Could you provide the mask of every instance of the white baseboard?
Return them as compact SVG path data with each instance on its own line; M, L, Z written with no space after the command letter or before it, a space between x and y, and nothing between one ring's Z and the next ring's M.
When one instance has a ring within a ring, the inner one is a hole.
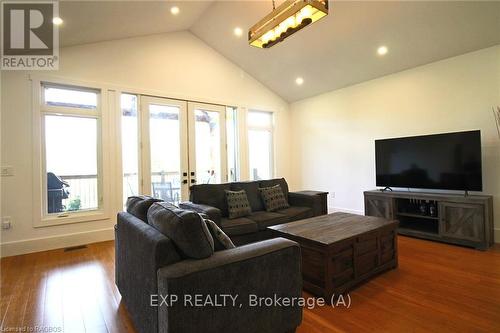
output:
M109 228L94 231L63 235L44 238L32 239L5 243L1 244L1 257L5 257L30 253L56 249L93 243L110 240L114 240L114 232L113 228ZM345 212L359 215L363 215L365 214L361 211L336 207L331 207L328 209L329 213L336 212ZM494 229L494 237L495 243L500 243L500 229Z
M107 229L103 229L86 232L54 236L52 237L24 240L5 243L1 244L1 257L5 257L30 253L56 249L93 243L110 240L114 239L114 228L109 228Z
M337 212L341 212L354 214L359 215L364 215L364 212L362 211L354 210L345 208L337 207L328 207L328 212L330 213Z

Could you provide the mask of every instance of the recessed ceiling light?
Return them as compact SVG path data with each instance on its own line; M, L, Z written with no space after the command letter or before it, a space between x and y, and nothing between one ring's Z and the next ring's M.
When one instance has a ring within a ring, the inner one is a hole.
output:
M298 85L302 85L304 83L304 79L302 77L298 77L295 79L295 83Z
M243 30L239 27L234 28L234 32L233 30L234 34L238 37L241 37L243 34Z
M385 46L381 46L379 47L378 47L377 51L378 55L381 55L382 56L388 53L388 48Z
M170 10L171 14L175 15L179 14L180 10L179 7L175 6L171 7Z
M63 22L63 20L59 17L54 17L52 21L53 23L53 24L57 25L61 25Z

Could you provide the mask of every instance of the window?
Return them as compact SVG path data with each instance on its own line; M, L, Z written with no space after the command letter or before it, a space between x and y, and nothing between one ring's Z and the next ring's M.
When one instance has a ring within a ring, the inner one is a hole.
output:
M139 134L138 130L139 126L138 113L138 99L136 95L123 93L121 96L120 102L121 106L121 134L122 156L123 184L123 203L125 204L128 197L140 194L139 193L139 144Z
M66 217L71 213L97 210L102 207L100 153L100 130L99 91L91 89L65 86L58 86L42 83L41 123L42 137L42 165L44 204L43 215L47 216Z
M248 133L249 166L250 172L250 179L253 180L268 179L273 177L273 115L271 112L255 111L249 111L247 119Z
M228 174L227 179L228 182L234 182L239 180L239 166L238 133L237 110L235 107L226 107L226 122L227 154L227 158L228 166L227 170Z

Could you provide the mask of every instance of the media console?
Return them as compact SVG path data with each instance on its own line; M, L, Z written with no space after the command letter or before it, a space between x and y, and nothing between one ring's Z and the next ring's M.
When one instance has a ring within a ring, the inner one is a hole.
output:
M382 217L391 220L395 219L400 221L398 230L399 234L462 245L473 247L477 249L485 250L493 244L493 201L492 196L478 195L443 194L435 193L396 191L364 191L365 215L370 216Z

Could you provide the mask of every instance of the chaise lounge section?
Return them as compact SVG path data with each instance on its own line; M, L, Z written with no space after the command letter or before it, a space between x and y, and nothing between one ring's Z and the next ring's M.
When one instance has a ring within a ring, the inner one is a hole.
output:
M277 178L268 180L214 184L202 184L190 186L190 201L179 203L181 208L207 214L227 234L236 245L241 245L272 238L272 234L265 228L270 226L326 214L327 210L326 199L327 192L313 191L289 192L288 184L284 178ZM235 191L245 190L252 211L250 215L229 220L225 190ZM279 185L290 207L273 212L266 211L259 192L259 188L269 187Z
M115 243L116 259L115 274L116 284L137 331L141 333L185 333L200 332L281 333L294 332L302 319L302 309L299 305L285 306L252 306L248 301L251 296L268 297L275 295L292 299L300 297L302 292L301 259L300 247L297 243L283 238L277 238L224 250L219 250L208 256L197 259L190 258L181 248L180 244L159 230L159 225L191 226L202 217L199 214L177 208L148 197L133 197L139 203L133 207L127 204L127 212L119 212L115 229ZM222 295L238 296L240 306L229 303L225 306L194 306L183 302L187 295L190 299L200 296L205 297L216 297ZM163 296L176 295L180 301L165 305L159 295ZM194 235L188 229L182 235ZM197 246L198 241L183 246ZM152 299L156 300L157 306L152 305ZM163 215L157 211L163 211Z

